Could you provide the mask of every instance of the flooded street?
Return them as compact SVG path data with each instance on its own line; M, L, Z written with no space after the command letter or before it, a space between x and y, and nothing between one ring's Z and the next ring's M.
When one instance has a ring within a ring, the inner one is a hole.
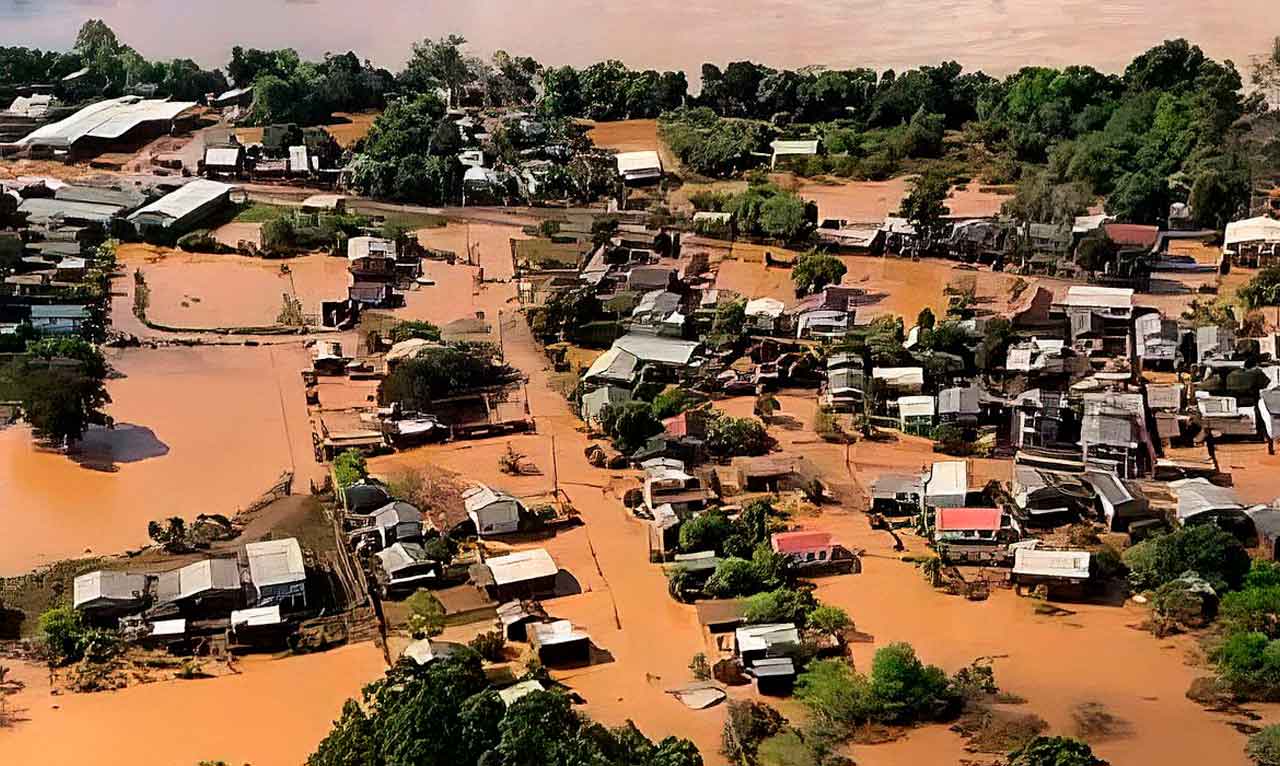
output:
M232 514L266 490L284 471L297 470L297 481L303 490L321 468L313 461L300 371L308 365L309 355L298 345L275 347L212 347L109 350L108 362L125 377L107 382L114 403L107 409L117 428L90 430L77 456L37 450L23 426L0 430L0 522L6 530L0 537L0 575L13 575L46 563L91 552L107 555L147 543L147 522L175 515L190 519L201 513Z
M702 63L749 59L780 67L796 68L816 64L900 69L955 58L967 68L1003 75L1030 64L1058 65L1089 64L1110 71L1120 70L1139 52L1168 38L1184 36L1201 45L1209 55L1242 63L1269 45L1275 25L1243 23L1245 19L1264 18L1275 8L1272 0L1221 0L1217 2L1134 0L914 0L892 3L875 0L778 1L746 4L730 0L658 1L643 3L548 0L515 4L501 0L479 0L458 4L423 3L410 0L368 0L359 4L320 0L304 4L228 0L209 6L163 3L114 3L50 0L0 5L0 43L70 48L77 27L88 15L102 18L143 54L153 58L191 57L209 66L225 65L231 40L248 47L295 47L307 56L350 50L394 70L404 63L412 42L457 33L466 37L477 54L486 55L497 49L534 57L547 64L580 66L616 58L635 68L684 69L695 86ZM257 22L248 31L240 21L249 15ZM637 33L660 25L661 35Z
M24 720L11 729L0 729L0 762L17 765L94 763L99 766L136 766L143 764L190 766L205 761L262 766L300 766L329 730L347 698L358 695L363 685L380 677L385 667L381 652L371 643L360 643L320 653L278 660L254 656L238 661L239 675L203 680L174 680L96 694L50 695L45 670L29 665L18 665L14 672L27 688L10 702Z

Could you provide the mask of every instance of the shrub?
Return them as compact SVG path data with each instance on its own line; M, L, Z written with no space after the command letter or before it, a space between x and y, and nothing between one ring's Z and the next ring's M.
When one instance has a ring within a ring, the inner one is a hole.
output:
M829 285L838 285L847 272L847 267L841 260L833 256L815 252L800 255L792 270L792 278L798 294L806 294L819 292Z
M733 524L722 512L713 510L704 513L682 524L679 533L680 547L683 552L688 553L707 551L723 551L725 541L733 531Z
M434 342L441 340L441 331L439 327L427 321L412 320L401 322L392 327L389 333L389 338L393 344L412 339L419 339Z
M1213 525L1194 525L1141 542L1126 551L1122 559L1130 570L1130 583L1135 590L1154 589L1191 571L1200 575L1219 593L1239 588L1251 566L1249 556L1238 540L1229 533Z
M357 450L351 449L340 453L335 459L333 465L335 477L339 489L344 489L367 477L367 466L364 456Z
M820 633L831 635L840 635L853 628L853 623L848 614L845 610L837 606L825 604L820 604L809 612L807 616L807 626Z
M477 652L483 658L491 662L500 662L504 659L505 637L501 629L482 633L476 636L468 643L469 647Z
M410 613L408 628L411 634L417 639L435 636L443 632L445 625L446 612L443 605L429 590L419 589L405 601Z
M1221 617L1228 632L1260 632L1272 639L1280 638L1280 586L1248 587L1241 591L1227 594L1221 601Z
M1263 633L1250 632L1231 635L1213 654L1221 678L1236 696L1246 700L1267 701L1280 699L1280 641L1271 640Z
M1071 738L1038 736L1022 747L1010 753L1009 766L1105 766L1105 762L1096 757L1088 744Z
M1273 725L1264 728L1249 737L1246 749L1248 755L1260 766L1280 766L1280 725Z
M711 421L707 428L706 447L711 453L720 457L757 456L767 453L773 444L763 423L757 418L739 418L726 415L721 415Z
M796 590L784 587L757 594L748 598L744 607L744 617L749 624L788 623L806 624L808 615L817 606L811 592L804 590Z
M62 605L48 610L39 616L39 631L45 647L57 663L65 663L75 661L81 658L83 650L82 642L88 629L84 622L80 611L68 605Z
M761 742L782 730L787 720L774 708L764 703L755 701L730 699L723 731L721 753L732 762L752 761Z
M918 658L913 648L907 643L894 643L879 649L874 656L870 678L872 698L876 706L876 718L889 723L908 723L921 720L939 720L955 712L958 699L945 673L936 666L926 666Z

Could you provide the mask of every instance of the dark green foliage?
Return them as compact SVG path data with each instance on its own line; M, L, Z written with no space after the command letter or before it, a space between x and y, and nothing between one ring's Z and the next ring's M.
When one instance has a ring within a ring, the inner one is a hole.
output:
M749 596L778 588L784 583L788 575L785 562L765 545L759 545L750 560L734 557L724 559L706 583L705 591L708 596L715 598L728 598Z
M733 522L719 510L711 510L703 513L683 523L680 528L679 537L681 550L686 553L709 551L723 551L725 542L734 531Z
M975 365L979 371L989 372L1005 364L1008 348L1014 339L1015 335L1012 325L1006 318L997 316L992 318L987 322L984 336L975 354Z
M1253 700L1276 700L1280 694L1280 641L1269 639L1265 634L1258 632L1233 633L1214 653L1213 657L1217 665L1220 678L1241 698Z
M1280 638L1280 584L1261 587L1246 587L1239 591L1226 594L1222 599L1219 616L1228 632L1257 632L1265 634L1271 639Z
M855 726L869 722L900 724L945 720L959 712L961 697L940 667L923 665L909 644L893 643L879 649L874 656L870 675L864 676L856 672L843 659L822 660L811 663L797 680L796 695L819 720L846 734Z
M902 201L899 213L913 225L920 240L928 247L941 235L944 227L943 218L951 212L945 204L950 192L950 181L944 173L935 169L931 169L913 180L911 190Z
M1130 568L1130 584L1137 590L1153 589L1177 578L1189 571L1199 574L1219 593L1239 588L1250 568L1250 560L1242 545L1230 533L1210 524L1184 527L1171 533L1146 540L1127 550L1124 555L1124 563Z
M39 634L52 663L61 665L85 659L92 661L102 661L114 651L118 643L115 635L91 627L85 622L80 611L69 605L64 604L45 611L39 616Z
M373 124L358 156L352 182L364 193L373 196L423 204L443 204L453 199L460 191L462 168L451 148L450 132L440 132L446 106L434 95L422 95L413 99L392 102Z
M751 417L739 418L721 414L708 423L705 445L711 454L721 457L756 456L767 454L773 442L765 426L759 419Z
M504 633L500 630L480 633L468 643L469 647L474 650L484 659L493 662L500 662L504 660L505 640Z
M727 704L727 713L722 738L721 753L732 762L739 763L743 762L752 763L757 750L761 742L779 733L786 724L786 719L774 708L762 702L751 700L730 699Z
M1022 747L1010 753L1009 766L1106 766L1106 763L1094 755L1089 745L1081 741L1064 737L1037 736Z
M1259 766L1280 766L1280 725L1268 726L1253 734L1249 738L1246 749L1248 755Z
M1123 175L1118 179L1114 190L1108 197L1106 203L1107 213L1122 221L1141 224L1161 224L1164 220L1172 200L1167 180L1143 170Z
M401 322L392 327L388 334L392 343L399 343L406 340L419 339L434 342L441 340L441 331L439 327L429 322L420 320L410 320Z
M328 54L320 61L303 61L297 52L291 49L271 50L247 49L235 46L227 70L238 86L254 86L254 99L245 123L256 125L292 123L307 126L328 123L334 112L353 112L384 107L386 94L393 86L391 74L360 60L356 53Z
M809 614L818 607L811 591L783 587L750 596L746 601L743 615L749 624L791 623L803 626L807 623Z
M1237 290L1237 297L1247 308L1257 308L1280 305L1280 266L1268 266L1257 273L1243 286Z
M1071 224L1076 216L1085 215L1094 199L1089 185L1083 182L1054 183L1048 171L1025 174L1017 183L1014 196L1003 204L1002 213L1018 220L1038 223Z
M813 252L798 256L791 275L798 294L808 294L818 292L830 285L838 285L847 272L847 267L839 258L821 253Z
M632 453L644 446L650 438L662 433L664 429L662 424L654 415L651 405L642 401L630 401L618 406L606 406L600 416L600 425L603 432L611 438L618 449L627 454Z
M609 60L579 70L569 67L551 68L544 75L544 95L540 105L546 113L559 117L584 117L595 120L613 120L651 118L682 106L687 93L687 79L683 72L632 71L619 61Z
M660 420L664 420L680 414L699 404L704 398L683 388L673 386L666 389L656 396L651 404L654 416Z
M694 109L680 109L663 115L658 126L663 140L684 166L699 174L712 177L728 177L757 164L760 160L752 155L766 150L770 136L769 130L756 123L722 119L707 108Z
M407 410L424 410L434 400L500 384L510 377L510 368L495 362L497 350L488 343L463 343L425 349L416 357L402 361L384 381L380 393L383 403L397 402Z
M104 386L108 367L100 351L90 343L76 338L64 338L39 341L29 345L27 357L11 362L0 374L0 381L15 394L22 407L23 414L37 437L58 444L64 444L80 440L90 425L106 425L109 421L103 409L112 401Z

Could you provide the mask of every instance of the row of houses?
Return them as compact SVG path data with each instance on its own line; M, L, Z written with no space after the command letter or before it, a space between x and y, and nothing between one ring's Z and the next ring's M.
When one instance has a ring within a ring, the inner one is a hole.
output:
M308 574L301 546L295 538L246 543L238 557L202 559L171 571L153 574L100 569L74 578L72 605L93 623L122 628L142 641L163 644L184 644L201 637L224 635L234 644L252 645L265 639L279 640L308 608Z

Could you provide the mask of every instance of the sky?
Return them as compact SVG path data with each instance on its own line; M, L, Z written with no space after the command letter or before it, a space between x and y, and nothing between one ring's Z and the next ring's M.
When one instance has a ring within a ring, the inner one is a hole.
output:
M393 70L403 64L413 41L457 32L468 38L473 52L484 56L497 49L532 56L545 63L581 65L616 57L635 67L685 69L695 81L701 62L751 59L775 66L792 68L819 64L899 69L952 59L999 76L1030 64L1059 65L1083 63L1118 72L1136 54L1166 38L1186 36L1215 58L1231 58L1242 66L1280 32L1280 23L1255 23L1256 19L1276 18L1274 0L770 0L348 0L0 0L0 44L67 49L84 19L103 18L124 41L149 58L190 57L207 66L224 66L234 43L250 47L294 47L307 57L349 50Z

